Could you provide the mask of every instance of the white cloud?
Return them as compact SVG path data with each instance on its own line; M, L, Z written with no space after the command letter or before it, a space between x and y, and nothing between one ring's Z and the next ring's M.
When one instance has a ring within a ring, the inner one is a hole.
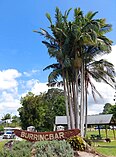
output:
M93 115L101 113L103 110L103 104L94 104L90 106L89 105L88 115Z
M48 90L46 83L41 83L36 79L27 80L27 82L25 79L22 74L20 73L15 69L9 69L1 71L0 72L0 118L3 117L4 114L9 113L17 114L17 109L21 106L20 101L21 96L25 96L29 91L33 92L35 94L39 94ZM37 70L32 70L30 75L31 77L33 73L34 74L38 72ZM29 77L29 75L25 75L28 77ZM19 81L18 78L20 77L20 80ZM21 79L23 79L25 80L21 80ZM22 78L21 77L22 75Z
M32 70L27 72L23 72L23 74L27 77L29 77L35 74L41 72L38 70L34 69Z
M17 78L21 77L21 73L20 73L15 69L9 69L1 71L0 72L0 117L1 117L4 115L2 114L14 112L16 113L17 107L20 106L18 92L18 86L19 84Z
M44 92L47 92L49 88L50 89L50 88L60 88L60 89L63 89L63 87L57 87L57 86L54 86L54 87L49 87L47 86L47 82L46 83L41 83L41 82L39 82L38 80L30 80L29 82L32 81L30 84L33 84L31 92L37 95ZM34 83L34 84L33 84Z
M13 69L10 69L6 70L0 71L0 88L1 92L3 90L8 90L13 88L14 90L18 85L18 81L17 83L16 78L20 77L21 76L21 72L20 74L17 70Z
M35 94L39 94L44 92L48 90L50 87L47 86L47 83L40 83L37 81L34 85L32 89L32 92Z
M47 86L47 83L43 83L39 82L40 81L36 79L32 79L30 80L29 80L25 82L23 82L23 89L25 89L25 93L24 91L21 96L23 97L29 92L31 92L37 95L41 94L39 93L47 92L50 87Z

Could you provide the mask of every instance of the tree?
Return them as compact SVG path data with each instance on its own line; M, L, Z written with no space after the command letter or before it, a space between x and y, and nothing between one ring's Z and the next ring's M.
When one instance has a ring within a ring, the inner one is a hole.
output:
M41 42L47 46L50 57L54 57L58 63L50 65L53 69L49 76L49 83L51 84L57 81L59 74L63 79L64 90L65 94L66 110L68 124L71 128L80 127L82 137L84 133L84 125L85 105L85 96L87 92L87 86L86 82L90 83L92 88L92 92L95 99L94 91L99 94L94 86L91 81L91 76L98 81L103 81L108 84L112 85L114 81L114 70L113 65L104 60L98 61L95 60L96 56L99 55L109 53L111 52L111 47L112 41L108 39L105 35L105 33L111 31L111 25L107 24L104 19L93 19L97 12L93 13L94 12L88 12L84 17L84 15L80 8L74 10L74 21L68 21L68 16L71 9L67 10L63 15L59 9L60 8L56 8L55 13L55 17L56 21L54 25L49 14L46 15L50 23L50 27L53 37L45 30L41 28L41 32L35 31L35 32L39 33L45 37L47 41L43 41ZM81 97L79 102L79 92ZM79 118L79 111L80 113L80 121ZM79 105L80 103L80 111L79 109ZM70 115L70 120L69 118Z
M8 113L4 115L1 120L3 121L4 124L5 122L6 127L8 124L8 127L10 122L11 124L11 117L12 119L11 114Z
M112 105L109 110L108 112L109 114L113 114L114 119L116 120L116 104L114 105Z
M48 107L46 111L44 112L46 112L45 117L45 121L44 125L47 129L52 130L53 130L53 127L55 123L55 117L58 116L66 115L65 104L64 96L64 92L62 90L55 88L51 88L53 89L49 89L47 93L44 96L44 103L47 104L47 108Z
M34 94L30 92L24 97L22 97L20 102L22 105L22 107L18 109L20 117L21 123L23 129L27 129L28 126L34 125L37 130L39 129L39 127L43 126L45 113L46 108L46 104L43 104L42 95L42 94L38 96L34 95Z
M11 119L11 114L7 113L7 114L3 116L5 117L2 117L2 120L6 120Z
M64 95L62 90L58 89L49 89L47 93L42 93L39 95L34 95L34 94L29 92L25 97L21 98L21 101L22 107L18 109L21 121L21 124L23 129L27 129L27 127L31 125L35 126L35 128L39 131L52 131L54 126L55 121L55 116L65 115L66 114L65 110Z
M102 114L108 114L112 106L110 103L106 103L103 110Z
M13 117L12 115L12 123L16 124L15 125L15 126L20 124L20 118L18 116L14 115Z
M99 114L113 114L114 119L116 120L116 105L113 105L109 103L107 103L104 105L103 112Z

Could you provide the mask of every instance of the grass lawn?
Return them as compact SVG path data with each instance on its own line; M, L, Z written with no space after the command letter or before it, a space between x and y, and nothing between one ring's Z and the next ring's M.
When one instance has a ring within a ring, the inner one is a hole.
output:
M87 135L90 139L91 134L99 135L97 134L99 134L98 130L94 130L96 131L87 131ZM106 134L104 129L102 129L100 130L101 136L104 140L106 138ZM108 136L110 139L114 139L113 132L112 130L108 130L107 133L108 131ZM115 136L116 134L116 129L115 131Z
M1 151L4 145L7 141L3 140L5 141L0 141L0 151Z
M111 140L111 142L109 143L103 141L105 140L99 141L93 141L93 145L96 151L104 155L111 156L116 156L116 139L114 139L113 132L112 130L108 130L108 136ZM88 131L87 134L88 138L90 138L91 134L98 135L98 130L94 131ZM105 131L103 128L101 131L101 135L102 139L105 139L106 137ZM115 133L116 135L116 131L115 129Z
M96 142L96 145L95 150L100 153L108 156L116 156L116 140L114 141L109 142L111 143L103 142Z

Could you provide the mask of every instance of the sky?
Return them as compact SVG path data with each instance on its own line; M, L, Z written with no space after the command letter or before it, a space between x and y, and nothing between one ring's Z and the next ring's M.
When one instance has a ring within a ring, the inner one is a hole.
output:
M109 61L113 63L116 69L115 55L116 49L116 0L82 0L19 0L0 0L0 118L9 112L12 116L14 115L18 115L17 109L21 106L20 101L21 97L26 95L30 91L35 94L39 94L41 92L47 91L47 85L46 87L47 79L48 75L50 71L42 71L46 66L55 62L54 59L51 59L48 54L47 49L42 43L43 37L38 34L33 32L33 30L40 30L41 27L49 31L49 23L45 16L46 13L50 13L51 16L54 22L55 20L54 18L55 14L55 8L59 7L62 12L72 7L70 18L74 17L73 16L73 9L80 7L85 15L88 11L99 11L95 18L106 18L107 23L112 24L113 30L105 35L113 41L112 50L111 54L107 56L103 56ZM97 82L96 86L99 91L102 95L103 99L98 98L96 102L94 102L91 95L88 102L89 106L88 114L97 114L102 112L104 104L108 102L110 103L114 103L113 101L115 92L112 88L102 83L98 84Z

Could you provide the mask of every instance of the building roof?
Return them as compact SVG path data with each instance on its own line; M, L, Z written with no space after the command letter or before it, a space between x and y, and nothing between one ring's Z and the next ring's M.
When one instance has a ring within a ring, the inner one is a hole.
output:
M90 124L110 124L112 121L113 114L105 114L101 115L91 115L87 116L87 123Z
M114 123L112 120L113 114L104 114L100 115L88 115L87 118L87 124L95 125L102 124L102 125L105 124L109 124ZM67 116L56 116L55 119L55 124L58 125L67 125Z

